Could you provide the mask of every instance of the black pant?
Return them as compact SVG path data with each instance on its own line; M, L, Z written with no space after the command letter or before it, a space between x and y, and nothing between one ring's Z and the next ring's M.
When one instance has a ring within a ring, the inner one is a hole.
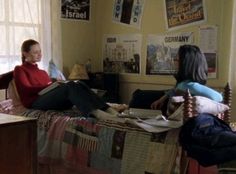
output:
M109 106L99 97L86 85L82 82L74 82L73 81L63 84L49 92L43 95L39 96L37 100L32 104L32 108L34 109L47 110L63 110L71 108L74 104L83 114L88 115L92 111L96 109L99 109L106 110Z

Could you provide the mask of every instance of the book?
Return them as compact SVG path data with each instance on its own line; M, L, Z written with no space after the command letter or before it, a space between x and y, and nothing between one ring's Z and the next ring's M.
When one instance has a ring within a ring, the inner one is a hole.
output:
M54 82L47 87L42 90L38 93L38 95L42 95L49 92L50 91L54 89L59 86L60 86L60 84L69 82L67 81L57 81L55 82Z
M91 88L92 91L100 97L103 97L107 91L105 90L93 88Z

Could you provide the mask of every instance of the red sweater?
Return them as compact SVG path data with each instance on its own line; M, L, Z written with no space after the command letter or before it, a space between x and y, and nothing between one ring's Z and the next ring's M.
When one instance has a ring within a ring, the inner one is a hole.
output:
M20 66L16 66L14 70L14 78L16 86L18 92L22 103L25 107L30 108L32 104L38 97L38 92L45 88L46 87L51 83L51 80L46 71L42 70L39 69L37 64L33 64L25 62L25 63Z

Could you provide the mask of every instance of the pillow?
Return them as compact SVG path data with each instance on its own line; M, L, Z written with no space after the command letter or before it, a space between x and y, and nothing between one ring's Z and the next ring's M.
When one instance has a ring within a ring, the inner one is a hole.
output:
M8 92L8 96L11 101L11 105L13 106L9 107L8 106L9 112L9 114L16 114L16 115L24 111L26 108L23 106L21 101L17 90L15 84L14 80L12 80L9 84L7 91Z
M208 98L201 96L194 96L193 99L194 111L195 111L197 115L197 113L207 113L215 115L217 115L224 112L230 108L226 105L222 103L217 102ZM184 102L184 100L183 96L176 96L171 98L169 103L168 105L168 109L167 113L171 114L172 113L180 106L180 104Z
M0 101L0 113L4 113L9 114L11 109L12 109L13 106L12 99L6 99L8 100L4 100Z
M230 108L226 105L222 103L217 102L208 98L200 96L194 96L193 99L193 104L195 105L195 109L197 113L207 113L215 115L217 115L221 113L223 113Z
M10 82L7 90L8 94L8 98L12 99L13 105L21 104L20 98L16 87L15 84L14 80L11 80Z
M66 80L65 76L63 74L57 67L53 61L52 58L49 62L49 70L48 68L50 78L58 80Z

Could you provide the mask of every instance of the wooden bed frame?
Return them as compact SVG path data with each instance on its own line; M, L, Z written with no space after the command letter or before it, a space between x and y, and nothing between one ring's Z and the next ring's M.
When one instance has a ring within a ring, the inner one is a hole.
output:
M224 89L223 94L223 103L229 106L229 110L226 111L222 114L218 116L227 123L229 124L231 120L231 115L230 117L231 111L232 93L232 91L230 87L229 83L227 83ZM187 90L185 95L184 96L184 108L183 112L185 120L194 116L194 103L192 99L193 99L191 95L189 90Z

